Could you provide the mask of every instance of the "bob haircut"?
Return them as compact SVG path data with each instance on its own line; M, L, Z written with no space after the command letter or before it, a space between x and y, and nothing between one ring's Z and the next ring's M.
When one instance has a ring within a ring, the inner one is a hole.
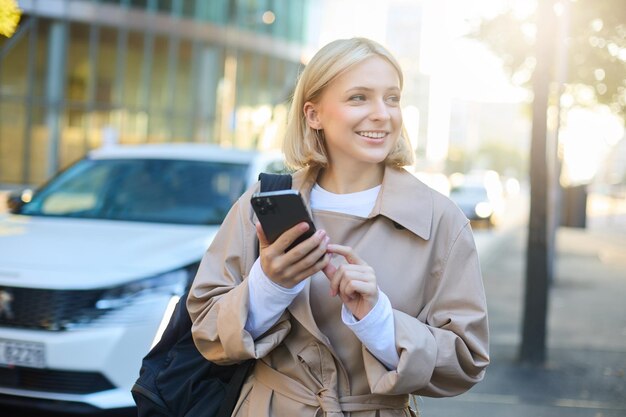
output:
M309 128L303 109L306 102L317 102L325 89L332 81L355 65L373 56L381 57L390 63L396 70L400 81L400 90L403 86L403 76L402 71L398 63L388 50L381 45L371 40L364 38L353 38L336 40L322 47L306 66L300 75L295 89L291 106L289 112L285 139L283 143L283 150L287 165L294 169L312 166L326 167L328 163L327 153L323 142L323 132ZM414 160L414 154L404 126L403 127L394 147L384 161L386 165L395 166L402 166L411 165Z

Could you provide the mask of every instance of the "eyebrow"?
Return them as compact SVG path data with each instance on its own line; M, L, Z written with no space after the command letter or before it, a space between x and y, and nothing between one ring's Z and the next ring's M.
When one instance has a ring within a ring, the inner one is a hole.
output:
M348 93L348 92L357 91L368 91L366 92L374 91L374 89L369 87L361 86L355 86L357 87L352 87L345 91ZM399 87L395 86L387 88L387 91L393 90L396 91L401 91Z

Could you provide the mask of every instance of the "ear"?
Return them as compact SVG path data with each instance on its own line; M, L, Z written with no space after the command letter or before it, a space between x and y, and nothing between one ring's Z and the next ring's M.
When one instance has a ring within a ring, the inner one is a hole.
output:
M303 107L303 111L308 125L311 129L317 130L322 129L321 121L320 121L318 112L317 107L314 103L310 102L306 102Z

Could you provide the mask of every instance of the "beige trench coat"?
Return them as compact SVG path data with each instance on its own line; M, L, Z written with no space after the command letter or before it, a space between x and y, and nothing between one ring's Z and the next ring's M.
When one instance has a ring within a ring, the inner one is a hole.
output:
M250 198L259 186L252 187L235 203L203 259L191 289L187 304L193 323L192 332L197 347L207 359L224 365L252 358L259 359L252 374L245 383L233 417L313 416L317 415L365 417L410 416L408 393L438 397L461 394L482 379L489 360L486 303L477 253L468 220L449 199L430 189L405 170L387 167L375 208L367 219L337 213L313 212L314 223L327 231L333 243L348 244L375 270L379 287L390 299L393 309L396 345L400 360L397 369L390 371L370 353L341 321L339 298L323 293L328 281L322 273L315 274L273 327L255 341L245 329L249 298L246 278L257 256L258 247ZM318 171L306 169L293 174L293 188L299 190L307 203Z

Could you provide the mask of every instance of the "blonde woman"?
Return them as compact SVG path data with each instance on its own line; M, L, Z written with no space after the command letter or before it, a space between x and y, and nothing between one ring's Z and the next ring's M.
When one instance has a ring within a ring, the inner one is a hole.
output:
M450 200L427 187L401 167L412 163L413 154L404 131L400 106L403 77L398 63L386 49L371 40L357 38L335 41L322 48L303 70L295 89L284 147L287 162L295 168L292 188L299 190L310 209L318 232L286 253L285 249L309 227L304 223L294 227L269 244L253 213L249 200L259 185L247 191L233 207L203 259L187 301L196 345L207 359L225 365L256 357L256 365L243 388L233 416L410 416L409 394L440 397L460 394L481 380L489 362L487 312L479 263L469 222Z

